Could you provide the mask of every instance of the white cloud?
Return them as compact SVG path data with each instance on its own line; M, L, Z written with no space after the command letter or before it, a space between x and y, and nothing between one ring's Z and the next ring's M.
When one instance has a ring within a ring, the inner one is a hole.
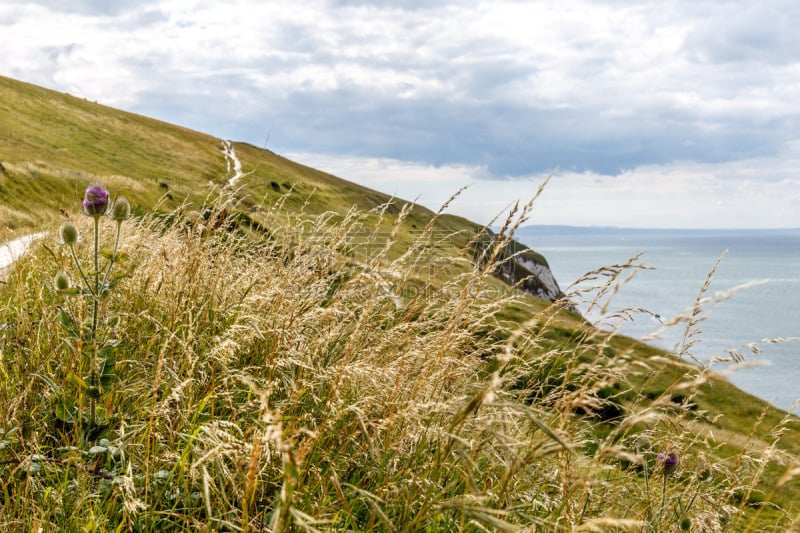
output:
M794 162L800 153L797 146L789 148L784 158L760 158L720 164L674 163L669 165L645 166L613 175L556 171L534 209L531 222L541 224L585 225L664 228L761 228L800 227L800 176L795 171ZM450 211L480 223L487 223L506 210L516 201L526 202L533 197L547 175L501 180L488 178L486 168L462 166L433 166L393 160L292 153L290 158L340 176L345 176L365 185L436 210L464 185L470 186L451 205ZM763 178L764 167L776 174L769 181Z

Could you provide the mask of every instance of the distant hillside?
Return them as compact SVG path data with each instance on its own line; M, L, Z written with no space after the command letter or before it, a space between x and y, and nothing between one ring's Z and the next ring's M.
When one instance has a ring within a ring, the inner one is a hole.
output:
M223 151L223 140L198 132L0 76L0 126L4 131L0 144L0 242L20 234L36 231L59 218L58 210L76 203L87 183L96 180L125 195L140 213L155 207L166 212L185 204L191 209L199 209L222 190L232 173ZM328 212L344 213L353 208L375 210L387 204L386 213L395 216L406 202L284 158L272 152L244 143L232 143L243 167L244 177L236 183L235 209L250 221L263 222L263 211L280 199L282 208L292 212L302 211L310 215ZM501 278L514 284L526 277L525 286L535 296L561 295L560 290L541 255L528 254L528 268L519 267L513 275ZM437 218L435 226L451 245L446 254L456 253L482 232L482 227L463 218L445 214ZM400 242L408 244L414 233L425 227L435 214L428 209L415 205L404 221ZM392 230L392 216L382 218L385 231ZM543 273L542 279L532 271L538 269Z

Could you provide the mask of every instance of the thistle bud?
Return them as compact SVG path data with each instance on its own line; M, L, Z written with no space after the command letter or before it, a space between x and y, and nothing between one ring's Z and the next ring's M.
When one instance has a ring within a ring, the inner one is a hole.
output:
M101 216L106 213L109 207L109 192L100 183L92 183L85 191L84 199L82 203L84 213L90 216L97 217Z
M59 232L60 237L63 244L70 245L77 243L79 237L79 233L76 227L73 223L69 221L64 221L60 227Z
M652 448L652 444L648 436L644 434L641 434L637 436L634 444L637 450L641 450L648 451Z
M58 292L69 290L72 286L71 281L67 274L63 271L59 271L54 278L54 286Z
M700 481L706 481L712 478L712 474L711 467L705 463L701 463L696 466L695 472L696 478Z
M131 211L130 204L126 198L121 196L116 199L111 210L111 218L117 222L121 222L128 219Z

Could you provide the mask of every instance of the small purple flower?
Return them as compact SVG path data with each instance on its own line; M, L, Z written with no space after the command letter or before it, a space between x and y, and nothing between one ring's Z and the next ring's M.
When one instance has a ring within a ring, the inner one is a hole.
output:
M90 216L97 217L104 215L108 210L110 202L110 196L108 191L100 183L92 183L85 191L84 201L82 202L84 213Z
M678 456L673 452L666 453L668 454L661 453L657 456L657 460L662 463L663 467L664 474L668 475L672 473L676 470L678 463Z

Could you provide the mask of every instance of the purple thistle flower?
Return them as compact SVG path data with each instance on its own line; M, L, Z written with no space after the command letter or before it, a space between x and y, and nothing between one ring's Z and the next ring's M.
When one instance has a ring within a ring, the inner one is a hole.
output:
M108 210L110 202L110 196L108 191L100 183L92 183L85 191L85 195L82 204L84 213L90 216L97 217L104 215Z
M661 453L657 456L657 460L663 464L663 470L665 475L669 475L675 471L679 462L677 454L673 452L666 453L668 454Z

